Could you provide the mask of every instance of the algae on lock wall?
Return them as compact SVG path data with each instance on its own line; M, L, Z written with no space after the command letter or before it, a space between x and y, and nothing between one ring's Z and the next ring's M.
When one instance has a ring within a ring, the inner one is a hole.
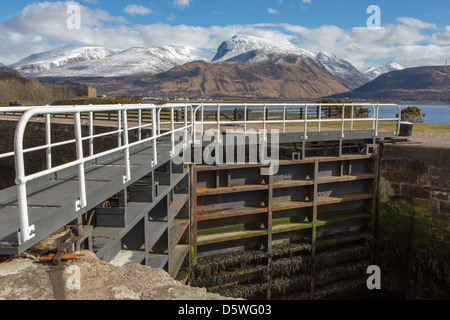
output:
M379 206L376 229L376 262L382 269L382 287L403 291L408 298L432 298L448 296L449 257L448 248L448 241L438 239L433 231L438 227L436 222L426 210L414 206L405 202L381 202ZM442 228L448 235L448 225Z

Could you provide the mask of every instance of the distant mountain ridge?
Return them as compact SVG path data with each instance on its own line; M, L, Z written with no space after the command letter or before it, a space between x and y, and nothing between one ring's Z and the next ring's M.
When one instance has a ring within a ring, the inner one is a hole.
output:
M401 70L405 69L403 66L394 61L392 61L385 64L381 65L374 66L366 68L362 73L368 78L372 80L376 79L379 76L386 73L393 71Z
M113 77L149 73L157 73L162 72L182 64L198 60L205 61L207 53L201 51L192 47L162 46L164 47L138 48L131 48L124 50L112 49L100 47L94 48L69 48L36 54L22 60L10 66L24 73L26 77Z
M338 97L371 100L389 100L422 99L447 101L449 91L447 69L426 67L405 69L395 62L369 68L361 72L345 60L330 53L304 50L288 42L277 43L253 36L237 35L221 43L216 52L189 47L169 46L120 50L99 47L65 48L32 55L10 66L28 78L42 78L61 80L69 79L96 87L99 94L147 96L163 98L187 97L192 98L229 98L306 100L327 97ZM370 82L368 77L376 79Z
M101 47L67 47L32 55L10 66L21 72L26 78L65 77L113 77L143 74L155 74L167 71L177 66L196 61L234 63L255 63L270 60L280 61L284 59L301 59L307 63L321 63L327 70L341 79L350 90L370 81L348 62L332 54L323 52L314 52L302 49L290 43L286 42L279 44L257 37L245 35L237 35L221 43L215 54L209 51L188 47L168 46L145 48L131 48L124 50L113 49Z
M86 61L105 59L117 53L120 50L116 50L102 47L69 47L65 48L60 48L50 51L43 52L31 55L10 66L10 67L26 74L30 74L43 72L63 66L74 64Z
M423 67L407 68L402 70L392 71L381 75L374 80L352 91L334 95L331 97L343 98L373 100L371 101L400 101L435 102L450 103L450 66L427 66Z

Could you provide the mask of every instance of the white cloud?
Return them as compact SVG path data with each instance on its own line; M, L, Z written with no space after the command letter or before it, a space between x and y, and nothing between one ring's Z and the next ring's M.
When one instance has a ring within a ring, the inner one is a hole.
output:
M446 26L445 31L442 33L436 33L432 35L431 40L430 38L431 43L438 45L450 45L450 26Z
M407 67L423 65L441 65L450 55L450 26L433 31L434 25L407 17L400 18L395 23L383 26L377 30L361 27L346 30L332 25L326 25L316 28L307 28L299 25L270 23L202 27L187 25L155 24L147 25L133 25L121 16L114 16L103 10L94 10L75 2L57 2L31 3L4 22L0 22L0 63L11 64L31 54L49 50L59 45L100 46L121 49L133 47L146 47L166 45L170 44L215 50L225 40L237 34L244 34L257 36L280 43L290 41L305 49L330 52L349 61L358 68L363 68L372 61L385 59L394 60ZM81 12L81 30L69 30L66 26L68 4L80 5ZM175 16L167 18L171 21Z
M272 9L273 8L268 8L267 11L269 14L278 14L279 13L278 10Z
M428 23L422 21L414 18L406 17L400 17L396 20L410 27L421 29L432 29L436 30L437 29L437 25L436 24Z
M131 15L146 15L150 13L151 11L152 10L148 8L143 6L143 5L130 4L123 10L127 13Z
M191 0L174 0L174 2L173 2L175 6L182 7L182 8L186 7L190 7L190 4Z
M172 16L171 14L168 18L169 21L175 21L176 20L176 16L172 14Z
M302 0L303 3L306 3L311 4L311 0Z
M376 30L363 27L356 27L350 30L346 30L333 26L322 26L318 28L311 29L295 25L285 24L280 25L287 31L296 34L300 47L315 51L325 51L333 53L340 57L344 58L358 68L363 70L367 65L367 61L380 60L387 59L394 60L403 65L409 67L424 65L438 65L445 61L445 56L450 56L450 46L439 46L438 44L450 44L450 27L443 33L436 33L431 36L421 33L417 23L413 25L404 23L386 25Z

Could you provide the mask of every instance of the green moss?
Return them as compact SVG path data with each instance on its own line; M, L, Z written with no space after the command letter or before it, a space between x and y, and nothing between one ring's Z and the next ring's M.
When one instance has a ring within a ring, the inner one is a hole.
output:
M413 206L404 202L381 202L379 206L378 217L377 232L379 237L392 240L396 242L400 245L429 245L432 241L432 234L431 232L433 223L427 211L421 208Z

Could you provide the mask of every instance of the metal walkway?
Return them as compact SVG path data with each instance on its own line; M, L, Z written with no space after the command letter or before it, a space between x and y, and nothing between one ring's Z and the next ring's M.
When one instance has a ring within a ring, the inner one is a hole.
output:
M380 107L390 107L400 115L400 109L395 105L366 105L372 109L372 116L356 117L354 111L362 105L338 105L338 117L325 112L337 104L190 104L144 105L2 108L0 114L21 114L15 133L14 150L0 155L0 159L14 157L16 176L16 186L0 191L0 254L15 254L22 253L64 226L75 225L85 230L77 240L87 242L87 248L95 252L99 258L120 265L135 262L168 269L172 277L176 274L188 253L191 234L190 187L189 167L173 160L193 145L207 145L212 142L204 137L215 133L215 143L226 141L229 135L228 128L250 138L254 136L257 142L293 144L299 146L287 151L294 160L303 160L310 155L315 156L314 145L326 141L335 141L336 156L343 156L345 141L366 140L376 143L376 139L398 135L400 124L399 115L383 118L379 116ZM58 115L70 119L67 125L73 128L73 139L56 139L51 127ZM37 144L27 131L27 125L40 118L45 124L45 140ZM46 166L29 174L25 155L31 157L38 152L45 152ZM59 164L54 160L56 148L68 148L77 154L74 161ZM95 134L96 122L106 114L107 120L116 122L110 131ZM382 121L392 124L392 131L380 130L379 125ZM280 129L276 141L267 132L274 128ZM116 141L113 145L104 146L106 137ZM87 224L95 210L95 223Z

